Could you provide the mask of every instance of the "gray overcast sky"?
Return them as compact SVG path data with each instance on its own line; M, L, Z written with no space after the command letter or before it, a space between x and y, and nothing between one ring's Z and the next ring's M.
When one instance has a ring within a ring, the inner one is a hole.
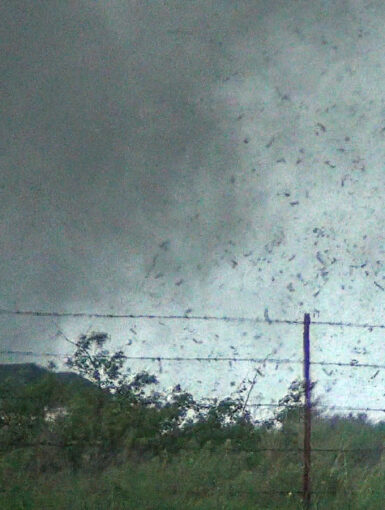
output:
M1 308L130 313L177 313L245 315L262 317L267 307L271 317L301 319L305 310L324 320L384 322L384 181L385 99L383 78L385 70L385 7L382 1L344 0L135 1L131 0L75 1L4 0L0 12L4 45L1 62L3 108L0 189ZM0 316L0 331L4 349L69 350L57 332L57 325L73 337L89 327L107 329L117 346L133 339L130 354L230 355L234 353L262 357L277 348L276 356L301 358L301 329L297 327L148 323L137 321L55 321ZM379 362L385 355L380 333L313 327L313 358ZM315 373L323 381L320 394L354 404L367 402L383 405L383 376L356 370L335 371L333 377ZM168 367L174 383L184 377L185 385L204 394L252 372L252 367L215 367L196 370L191 366ZM281 395L290 380L302 373L299 365L278 377L274 366L266 370L265 383Z

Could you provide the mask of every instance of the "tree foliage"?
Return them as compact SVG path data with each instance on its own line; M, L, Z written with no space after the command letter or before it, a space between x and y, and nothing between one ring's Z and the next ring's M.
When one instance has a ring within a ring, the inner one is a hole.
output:
M108 348L109 336L101 331L81 335L73 343L75 352L67 359L66 366L90 383L73 385L59 383L55 376L55 367L43 378L31 384L15 385L11 392L13 398L1 399L0 435L10 447L13 443L51 442L65 447L63 458L76 470L85 465L101 469L114 462L135 456L162 455L166 452L175 453L193 443L201 448L206 444L213 448L234 443L239 448L252 448L259 443L262 429L274 428L274 423L282 424L294 439L297 430L292 426L294 413L300 411L303 390L301 381L293 381L286 396L279 403L283 406L290 405L289 410L285 407L276 414L272 420L260 423L258 429L246 407L250 394L262 372L256 368L254 378L244 380L233 396L222 399L213 399L209 405L195 400L192 394L183 390L179 384L173 387L167 394L155 391L158 381L155 376L145 371L134 373L127 365L128 359L121 350L110 352ZM48 411L54 414L54 419L46 420ZM62 409L66 412L55 412Z

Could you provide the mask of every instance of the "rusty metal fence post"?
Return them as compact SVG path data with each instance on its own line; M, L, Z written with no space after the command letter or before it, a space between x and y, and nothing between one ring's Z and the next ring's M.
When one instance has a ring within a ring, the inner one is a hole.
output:
M303 483L303 505L305 510L309 510L311 507L311 481L310 477L311 463L311 392L310 369L310 314L304 314L304 321L303 347L304 355L303 365L304 375L305 406L304 413L304 460Z

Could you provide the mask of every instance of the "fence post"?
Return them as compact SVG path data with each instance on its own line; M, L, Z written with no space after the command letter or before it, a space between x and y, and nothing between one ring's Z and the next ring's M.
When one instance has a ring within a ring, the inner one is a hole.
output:
M303 483L303 504L305 510L309 510L311 507L311 482L310 478L311 460L311 392L310 369L310 314L306 313L304 317L303 349L304 353L303 367L304 373L305 406L304 419L304 460Z

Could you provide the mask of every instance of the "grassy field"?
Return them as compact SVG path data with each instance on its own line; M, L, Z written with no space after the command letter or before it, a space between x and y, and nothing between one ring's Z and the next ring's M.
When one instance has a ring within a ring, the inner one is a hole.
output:
M210 440L200 447L194 439L186 443L186 447L173 454L164 451L157 455L130 454L129 458L118 464L111 463L106 469L87 469L87 461L77 471L63 466L57 470L48 469L44 462L50 455L56 457L60 452L52 453L52 447L14 449L1 457L1 479L0 508L7 510L32 509L115 510L126 509L169 510L191 509L202 510L301 509L302 457L300 452L264 451L239 451L235 440L214 446ZM385 435L385 425L372 426L360 420L349 419L325 420L318 418L313 427L313 444L318 449L312 453L312 487L314 491L312 508L319 509L379 510L384 508L385 480L385 455L381 449ZM255 448L280 448L301 446L301 423L292 423L288 429L265 432ZM350 450L343 452L318 451L324 448Z

